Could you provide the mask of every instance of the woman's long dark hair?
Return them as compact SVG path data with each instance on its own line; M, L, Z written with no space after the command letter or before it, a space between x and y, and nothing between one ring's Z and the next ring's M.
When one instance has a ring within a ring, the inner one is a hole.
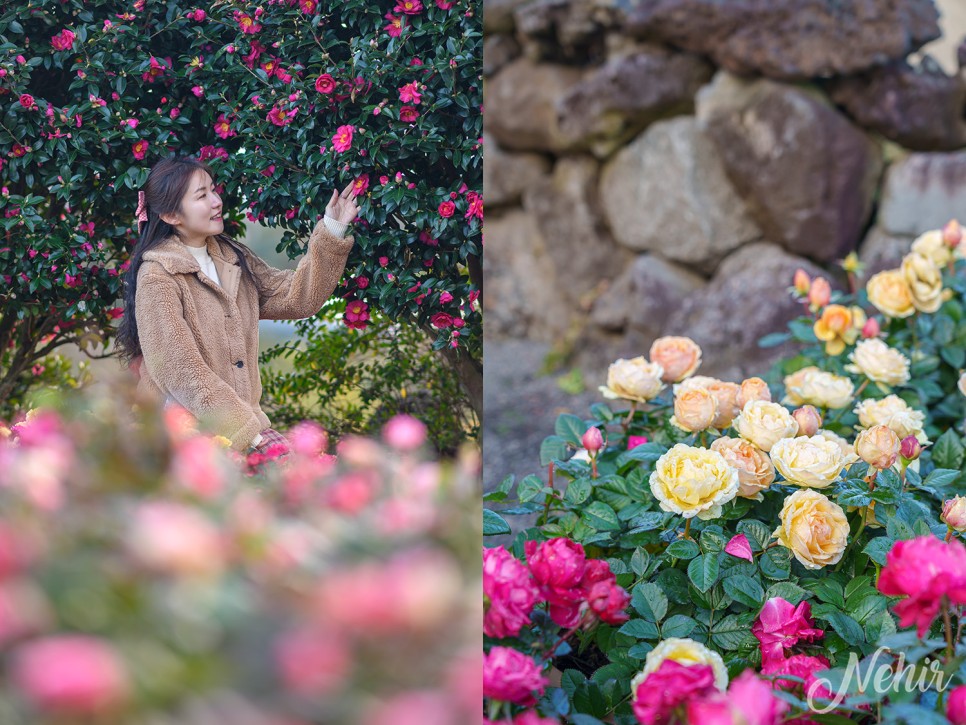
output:
M122 277L124 312L115 337L115 345L119 359L123 365L129 366L142 354L135 315L135 304L138 272L142 262L143 255L173 235L181 238L177 228L165 222L160 215L165 214L181 213L181 203L192 177L197 170L204 170L214 180L215 176L209 165L195 158L175 155L161 160L153 167L143 188L147 210L147 221L140 224L139 231L140 235L130 259L130 265ZM257 282L238 243L223 233L214 236L218 240L225 243L235 251L243 274L258 288Z

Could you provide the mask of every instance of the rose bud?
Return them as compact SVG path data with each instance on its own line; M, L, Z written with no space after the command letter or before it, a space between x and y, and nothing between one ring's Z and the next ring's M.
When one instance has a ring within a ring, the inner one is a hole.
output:
M736 404L739 409L743 409L746 403L754 400L771 401L771 392L766 382L759 377L751 377L742 381L736 400Z
M942 513L940 518L947 526L956 531L961 533L966 532L966 497L962 496L957 496L944 502Z
M811 286L811 280L808 274L802 269L800 268L795 271L793 284L796 292L801 295L807 295Z
M799 426L798 436L805 436L809 437L814 436L822 425L822 417L817 409L811 405L803 405L795 410L792 414L793 418L798 422Z
M943 240L949 247L954 248L958 246L962 239L962 229L957 220L952 220L943 227Z
M922 451L922 446L915 435L910 435L902 439L900 446L900 453L905 460L910 461L918 459Z
M808 297L810 305L816 309L823 308L829 304L831 295L831 290L829 282L823 278L816 278L812 283L810 288Z
M860 458L871 466L881 470L890 469L895 462L900 452L900 441L896 433L886 426L882 425L875 425L859 433L855 441L855 449Z
M599 428L592 426L584 433L581 439L582 444L589 453L594 454L601 450L603 447L603 437Z
M878 337L881 331L880 326L876 318L869 318L863 327L861 333L862 337L866 339L874 338Z

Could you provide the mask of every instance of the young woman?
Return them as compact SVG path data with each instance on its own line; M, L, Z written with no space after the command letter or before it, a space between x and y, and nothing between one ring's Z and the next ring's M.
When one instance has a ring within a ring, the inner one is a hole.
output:
M175 156L162 159L152 169L142 192L137 213L140 235L124 278L124 314L115 341L122 360L138 375L138 397L185 407L206 430L227 437L236 451L264 451L271 445L286 442L260 407L261 387L258 365L258 321L262 319L297 319L315 315L336 288L354 240L345 230L359 212L349 184L339 195L334 189L324 213L311 235L306 252L295 270L280 270L269 266L247 247L224 234L222 201L216 191L210 166L194 158Z

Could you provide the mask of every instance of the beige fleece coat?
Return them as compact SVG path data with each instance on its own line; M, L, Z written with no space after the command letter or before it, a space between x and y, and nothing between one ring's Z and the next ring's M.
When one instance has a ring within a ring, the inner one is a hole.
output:
M135 313L143 360L139 368L138 396L160 403L169 395L193 415L204 429L231 439L233 449L245 451L257 434L272 424L260 407L261 385L258 364L259 341L258 326L259 319L296 319L314 316L334 291L342 275L354 238L334 236L320 220L312 233L305 254L293 271L272 268L242 244L248 265L260 283L262 294L244 277L233 250L210 236L206 245L222 285L206 276L186 246L173 235L145 254L137 278Z

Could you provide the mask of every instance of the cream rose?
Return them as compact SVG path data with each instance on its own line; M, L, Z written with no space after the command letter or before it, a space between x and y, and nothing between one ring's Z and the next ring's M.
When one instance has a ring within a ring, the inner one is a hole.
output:
M829 430L823 429L819 429L816 434L822 436L827 440L835 442L839 447L842 452L846 469L852 464L860 460L858 455L855 453L854 446L842 437Z
M954 530L961 533L966 532L966 497L960 496L956 496L951 499L945 501L942 509L941 520Z
M857 435L854 445L855 451L863 461L876 468L882 470L892 468L900 452L900 439L890 427L879 424L862 431Z
M915 310L910 289L902 273L898 270L886 270L871 277L867 283L866 289L869 302L885 315L891 318L904 318L910 316Z
M640 402L645 402L657 396L664 386L661 380L663 373L663 369L659 364L648 362L643 356L629 359L619 359L609 366L607 380L607 385L600 387L601 393L606 397L612 399L620 398Z
M717 415L717 401L707 388L693 388L684 390L675 396L674 405L674 414L671 419L671 423L689 432L697 432L705 430L713 424Z
M735 419L733 425L739 436L751 442L764 451L769 452L775 443L780 439L795 436L798 431L798 423L784 406L767 401L750 401L743 407L741 412Z
M744 407L745 403L754 400L772 401L770 390L766 382L759 377L751 377L741 382L736 401L739 411Z
M787 547L799 562L808 569L818 569L837 563L841 558L848 542L849 526L843 509L819 492L809 489L801 489L786 497L780 516L781 524L774 533L780 545Z
M958 383L958 388L961 393L966 397L966 371L960 375Z
M814 366L809 366L787 376L784 380L786 395L784 402L797 406L808 404L823 408L832 409L844 408L852 401L854 386L849 378L823 371Z
M945 242L942 230L933 230L925 233L916 238L912 244L911 251L922 255L930 259L936 266L941 267L947 264L952 258L952 250L949 245Z
M890 347L884 342L877 338L859 341L849 357L853 364L845 366L847 371L864 375L872 381L892 386L907 383L910 376L909 372L910 360L899 351Z
M693 375L701 363L701 349L692 339L685 337L668 336L656 339L652 344L649 353L650 360L661 365L664 371L662 378L665 382L678 382Z
M739 479L738 497L761 499L760 492L768 488L776 477L775 468L767 454L748 441L739 438L721 437L711 443L710 449L721 454L727 462L737 470Z
M880 399L866 399L856 405L853 412L858 416L860 427L869 428L876 425L885 425L892 429L901 440L911 435L924 445L929 441L923 430L925 419L924 413L913 409L902 399L893 394Z
M717 689L723 692L727 689L729 680L726 668L720 655L701 644L688 638L668 638L658 643L646 656L644 669L631 680L631 692L632 698L636 696L637 689L651 673L657 670L664 661L669 659L686 666L699 665L710 665L714 674L714 682Z
M677 444L658 459L649 480L652 493L659 503L662 510L682 515L686 518L697 516L702 519L712 519L721 516L722 505L736 498L739 486L738 471L728 463L720 453L712 450Z
M909 289L912 302L915 308L920 311L930 313L936 312L942 304L942 296L943 288L941 271L930 258L916 253L912 253L905 256L899 269Z
M775 443L770 452L771 458L775 467L784 477L790 483L811 488L826 488L838 477L845 465L845 459L839 445L819 435L808 437L785 438Z

